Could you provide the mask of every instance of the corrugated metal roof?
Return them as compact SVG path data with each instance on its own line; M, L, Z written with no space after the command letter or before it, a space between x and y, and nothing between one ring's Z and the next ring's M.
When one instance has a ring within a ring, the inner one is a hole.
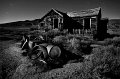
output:
M80 11L82 12L67 12L67 15L70 17L78 17L91 16L98 15L101 8L100 7L98 8L91 9Z

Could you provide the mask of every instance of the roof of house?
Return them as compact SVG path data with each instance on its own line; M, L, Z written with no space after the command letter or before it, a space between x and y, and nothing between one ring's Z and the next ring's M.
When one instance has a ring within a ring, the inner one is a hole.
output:
M82 12L67 12L67 15L70 17L79 17L92 16L98 15L101 9L100 7L92 9L91 9L80 11Z
M40 21L42 21L45 17L49 15L49 13L53 11L62 17L63 17L63 15L64 13L52 8L49 12L48 10L48 13L47 13L42 17Z
M60 11L52 8L48 13L46 13L46 15L43 16L41 19L38 21L41 22L45 17L49 16L49 15L51 12L54 12L56 13L62 17L64 17L64 19L66 19L67 20L67 22L71 22L72 24L75 24L79 26L82 26L82 25L71 18L71 17L68 16L67 13L65 13ZM67 23L64 23L64 26L66 24L66 26L68 26L68 24ZM73 26L75 26L75 25L73 25ZM76 28L76 27L73 27ZM69 25L70 26L70 25ZM72 26L72 25L71 25Z
M59 15L63 17L63 12L58 11L58 10L52 8L53 11Z
M69 17L70 18L67 14L67 13L62 12L58 10L52 8L49 12L48 10L48 14L47 12L46 15L45 15L38 21L42 21L45 17L49 15L49 13L51 13L53 11L62 17Z

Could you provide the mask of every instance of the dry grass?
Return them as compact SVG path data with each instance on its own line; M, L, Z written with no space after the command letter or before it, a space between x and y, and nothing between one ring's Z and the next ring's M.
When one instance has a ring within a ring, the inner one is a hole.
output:
M4 79L6 76L7 79L11 78L11 77L15 71L16 68L22 63L27 61L25 57L21 56L21 49L20 49L18 44L14 44L16 43L13 41L4 41L0 42L0 62L1 66L0 64L1 70L0 76L4 77L2 78Z
M0 55L0 56L4 58L0 63L2 63L2 67L4 66L3 70L4 70L5 73L3 74L6 74L8 79L12 77L14 79L114 79L114 77L118 77L118 79L119 79L120 71L119 72L120 66L120 47L118 46L111 45L107 46L98 47L93 49L92 51L92 55L88 55L90 56L86 58L88 59L83 61L84 62L69 63L64 65L63 68L59 68L55 69L47 70L46 65L42 65L40 66L41 62L39 65L33 65L31 61L30 61L25 57L21 56L21 52L18 44L16 44L13 42L3 42L5 43L1 43L1 47L0 50L2 50L2 52ZM73 47L77 44L78 44L79 41L75 40L71 40L75 42L76 43L70 43ZM118 44L119 42L119 38L115 38L111 40L117 41ZM108 76L109 73L112 76ZM8 63L3 63L3 61L6 62ZM59 39L56 40L59 42ZM8 45L5 44L7 43ZM61 43L61 40L60 41ZM22 63L24 64L21 64ZM44 71L45 70L47 71ZM9 73L11 74L8 74Z

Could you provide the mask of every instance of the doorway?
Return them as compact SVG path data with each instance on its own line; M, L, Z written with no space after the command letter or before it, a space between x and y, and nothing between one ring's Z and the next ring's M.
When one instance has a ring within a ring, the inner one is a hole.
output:
M84 28L86 29L90 29L90 18L85 18L84 21Z
M58 19L54 19L54 28L58 28Z

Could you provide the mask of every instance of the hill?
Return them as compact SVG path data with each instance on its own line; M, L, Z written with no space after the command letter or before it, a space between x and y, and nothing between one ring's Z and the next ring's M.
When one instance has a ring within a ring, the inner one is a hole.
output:
M33 25L39 24L37 23L42 19L34 19L36 20L31 20L19 21L7 23L0 24L0 28L28 28L32 26Z
M109 21L108 28L113 29L120 29L120 19L110 19Z
M8 23L0 24L0 40L4 40L13 39L21 39L19 38L23 35L21 34L28 33L29 33L31 28L35 28L35 25L39 23L38 22L41 20L39 19L34 19L36 20L33 20L29 21L31 20L20 21L12 22Z

